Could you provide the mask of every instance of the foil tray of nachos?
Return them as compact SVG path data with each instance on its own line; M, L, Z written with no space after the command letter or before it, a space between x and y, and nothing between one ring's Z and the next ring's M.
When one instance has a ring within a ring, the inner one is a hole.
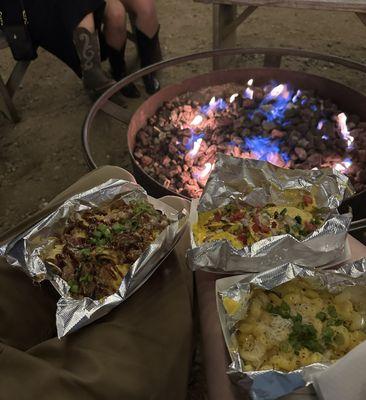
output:
M216 295L218 311L224 338L232 361L227 371L232 380L257 400L273 400L291 393L296 390L312 384L318 375L350 351L357 351L355 347L366 340L366 305L365 301L366 287L366 258L347 264L336 270L317 270L290 263L279 266L258 274L238 275L216 280Z
M144 189L135 183L116 179L111 179L100 185L70 198L50 214L21 235L0 248L0 255L5 256L10 264L23 270L35 281L49 280L61 296L57 304L56 318L57 332L60 338L94 321L107 313L130 296L145 283L161 262L174 247L183 232L188 215L185 210L179 213L165 203L147 195Z
M234 273L249 272L260 272L272 267L291 261L306 266L322 266L339 261L344 261L347 255L346 237L348 228L352 218L351 212L340 215L337 209L343 199L352 193L347 177L332 169L312 170L291 170L280 168L263 161L236 158L220 155L215 167L208 181L200 200L193 200L190 217L191 233L191 249L188 254L189 264L193 270L201 269L212 272Z

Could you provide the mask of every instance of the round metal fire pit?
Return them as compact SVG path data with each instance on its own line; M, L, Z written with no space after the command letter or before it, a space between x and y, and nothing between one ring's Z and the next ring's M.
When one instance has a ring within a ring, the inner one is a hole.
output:
M206 87L232 83L242 84L251 78L255 78L256 85L263 85L272 80L289 83L297 89L306 90L314 90L319 97L331 100L346 112L359 115L362 120L366 120L366 97L358 92L332 80L306 73L293 71L277 68L242 68L242 69L214 71L185 80L183 82L165 87L156 94L147 99L135 112L130 122L128 130L128 147L136 179L148 192L155 196L172 195L177 193L165 187L144 171L136 161L133 154L135 145L136 134L145 125L148 118L154 115L162 103L187 92L194 92ZM165 61L139 71L119 82L105 93L94 105L86 119L83 128L83 144L87 162L91 168L95 168L96 164L93 159L89 144L89 132L97 112L103 108L110 97L122 87L152 71L162 69L196 59L227 55L250 54L265 54L266 58L272 56L278 66L281 57L289 55L298 57L311 58L334 63L353 69L366 72L366 66L337 57L295 50L283 49L225 49L195 54Z

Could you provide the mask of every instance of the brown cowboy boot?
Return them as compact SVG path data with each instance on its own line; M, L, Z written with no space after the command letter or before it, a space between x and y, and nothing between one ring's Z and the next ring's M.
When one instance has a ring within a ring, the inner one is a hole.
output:
M162 60L162 54L159 39L159 27L155 35L151 38L150 38L137 28L135 28L138 49L141 62L141 67L143 68L158 62ZM147 93L152 94L156 93L160 88L160 83L156 75L156 71L143 77L145 88Z
M115 81L107 77L102 68L101 64L100 47L97 32L91 32L84 28L79 27L74 30L73 39L80 61L82 73L82 78L83 84L90 97L94 100L102 94L115 83Z

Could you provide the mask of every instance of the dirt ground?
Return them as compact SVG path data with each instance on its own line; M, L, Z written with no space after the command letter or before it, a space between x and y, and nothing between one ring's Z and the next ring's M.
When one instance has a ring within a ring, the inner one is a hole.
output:
M46 204L49 200L88 171L82 153L80 140L82 123L91 105L77 77L57 59L41 50L38 59L30 65L21 89L15 95L15 103L22 116L21 122L15 125L0 114L0 235ZM364 62L366 55L366 29L354 14L262 8L256 11L238 31L237 45L245 47L292 47L332 54ZM161 40L165 58L211 49L212 25L212 6L196 3L191 0L157 0L161 27ZM126 127L103 115L97 119L92 136L92 146L97 164L113 164L130 168L125 137ZM301 62L297 60L286 62L286 66L306 71L316 72L352 86L361 91L366 91L366 83L363 75L333 65L309 61ZM208 61L188 64L182 67L167 71L162 77L165 84L211 69ZM3 77L8 75L13 62L9 51L0 51L0 72ZM245 59L247 65L259 65L261 59L254 57ZM133 63L136 50L129 43L129 60Z

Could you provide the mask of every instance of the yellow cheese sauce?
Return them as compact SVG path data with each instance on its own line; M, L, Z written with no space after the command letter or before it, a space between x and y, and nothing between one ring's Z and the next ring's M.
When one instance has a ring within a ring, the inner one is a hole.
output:
M262 239L277 235L290 234L299 240L303 240L324 223L321 213L315 206L315 200L307 194L306 201L293 205L284 206L270 205L261 208L242 203L232 203L222 207L209 211L199 213L197 222L193 227L193 232L196 243L200 245L206 242L221 240L228 240L234 248L240 249L247 245L250 245Z

